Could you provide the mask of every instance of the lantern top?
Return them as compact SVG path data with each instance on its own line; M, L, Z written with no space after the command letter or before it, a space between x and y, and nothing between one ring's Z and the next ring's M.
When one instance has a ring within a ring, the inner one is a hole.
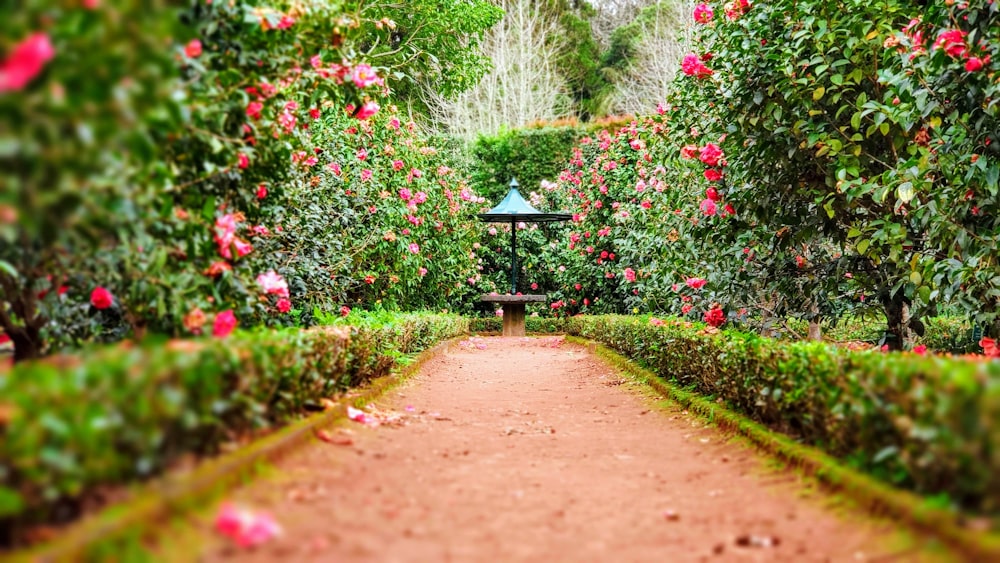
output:
M518 191L519 185L515 179L511 180L509 192L500 203L486 213L477 214L480 220L487 222L509 222L520 221L533 223L563 221L572 219L572 214L564 213L549 213L538 211L529 204Z

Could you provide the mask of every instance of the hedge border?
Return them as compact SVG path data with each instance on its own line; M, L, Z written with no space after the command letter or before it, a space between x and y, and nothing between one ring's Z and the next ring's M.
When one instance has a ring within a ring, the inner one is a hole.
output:
M828 491L844 494L870 513L902 520L910 528L933 536L971 560L1000 561L1000 535L980 534L961 526L959 514L926 505L923 498L913 493L891 487L871 477L844 466L836 459L812 447L800 444L753 421L697 394L682 390L599 342L567 334L566 341L584 345L613 368L637 378L664 396L727 432L744 437L768 455L778 458L817 480Z
M469 336L461 335L444 341L419 353L413 362L392 371L389 375L369 381L358 395L349 395L339 400L336 407L291 424L230 453L202 462L193 472L180 476L167 476L140 487L131 500L110 505L61 531L58 539L50 543L10 553L10 561L39 562L85 560L92 549L119 539L132 532L144 537L155 535L147 530L152 521L171 517L188 510L193 505L207 502L221 492L232 488L260 472L261 464L271 463L315 438L316 431L346 417L347 405L359 406L376 399L413 376L427 361L452 349Z

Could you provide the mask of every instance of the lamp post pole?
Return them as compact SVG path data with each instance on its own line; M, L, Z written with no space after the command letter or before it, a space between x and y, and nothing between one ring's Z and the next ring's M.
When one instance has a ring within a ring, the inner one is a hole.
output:
M514 295L518 292L516 291L517 281L517 266L516 243L516 223L513 219L511 222L511 272L510 276L511 282L511 289L510 293Z

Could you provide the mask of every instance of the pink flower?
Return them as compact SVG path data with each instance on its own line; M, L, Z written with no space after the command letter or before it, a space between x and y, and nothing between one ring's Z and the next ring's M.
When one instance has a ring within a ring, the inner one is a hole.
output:
M341 307L340 312L340 313L342 317L346 317L351 313L351 309L345 305Z
M685 284L689 287L693 289L699 289L703 287L707 283L706 279L693 277L685 279Z
M503 317L503 310L501 309L497 309L495 312L495 316L498 317Z
M185 54L188 58L196 58L202 54L202 45L199 39L193 39L186 45L184 50Z
M713 74L713 71L704 65L698 56L693 53L689 53L682 59L682 72L688 76L693 76L697 78L704 78Z
M967 59L965 64L965 68L967 72L975 72L982 69L984 65L984 63L989 61L988 55L985 59L981 59L978 57L971 57Z
M287 283L281 275L277 274L273 269L263 274L258 275L256 279L257 283L265 294L271 294L286 298L290 297Z
M370 101L363 104L361 108L357 112L354 117L360 120L364 120L369 118L374 115L379 111L380 107L377 103Z
M723 152L718 145L712 143L708 143L700 149L699 160L707 166L714 167L718 165L719 161L723 156Z
M690 304L684 304L681 309L682 315L687 315L692 309L694 307Z
M282 313L286 313L290 311L292 306L290 300L287 298L280 298L276 304L278 310Z
M636 273L632 268L626 268L624 271L624 275L625 279L629 282L635 282L637 278Z
M718 181L723 177L722 173L718 169L710 168L705 170L703 174L706 179L713 182Z
M725 8L725 12L728 19L732 20L736 20L750 8L750 4L748 0L734 0Z
M238 167L241 169L246 169L249 165L249 159L246 154L242 152L238 154Z
M213 336L217 338L225 338L235 329L238 323L232 310L230 309L216 314L213 324Z
M259 200L265 199L269 193L265 184L259 184L256 194L256 198Z
M717 212L717 204L712 200L707 198L702 201L700 205L700 209L705 216L714 216Z
M927 350L926 346L921 344L921 345L914 346L912 350L913 352L919 355L925 355L927 351Z
M341 165L340 167L339 163L334 162L330 164L329 163L328 167L336 176L340 176L342 172Z
M251 118L255 120L261 118L261 112L263 108L263 104L257 101L253 101L248 104L246 110L246 115Z
M277 25L277 29L282 30L287 29L293 26L296 20L288 15L283 15L278 24Z
M692 144L688 144L681 148L680 154L681 158L686 159L694 159L695 155L699 153L699 149L696 145Z
M422 204L426 201L428 197L426 193L422 191L418 191L417 193L413 195L413 201L418 204Z
M967 51L967 46L965 42L966 32L957 29L943 31L939 36L933 45L934 49L942 48L949 56L955 58L961 58L965 56Z
M395 171L398 171L402 169L405 165L403 161L398 159L393 161L392 166Z
M102 310L110 308L112 306L114 298L110 291L103 287L99 286L93 289L90 298L91 305L97 309Z
M54 57L55 52L48 35L44 33L35 33L13 47L7 59L0 63L0 93L20 90L27 86L42 70L46 63Z
M238 258L245 256L250 253L253 249L251 244L238 238L236 238L233 243L233 245L236 250Z
M282 533L280 525L268 514L264 512L255 513L245 509L238 509L229 503L225 503L221 506L215 522L216 531L231 539L241 548L255 547L268 541Z
M366 182L370 180L372 178L373 172L372 170L368 169L363 169L361 172L360 178L362 182Z
M408 201L411 199L412 195L411 191L407 188L401 188L399 191L399 197L404 201Z
M357 88L366 88L371 85L379 82L379 78L370 65L362 63L355 66L351 78Z
M712 9L707 4L701 3L694 8L693 16L696 23L707 24L713 19L714 13Z
M418 244L416 243L410 243L408 247L410 252L414 254L418 254L420 252L420 248Z
M658 318L654 317L651 317L649 323L653 326L662 326L665 324L664 321Z
M426 268L422 267L420 268L419 268L418 272L421 277L425 276L428 272L428 271Z
M363 148L359 148L356 152L356 158L360 161L364 161L366 160L368 156L368 152L366 148L362 147Z

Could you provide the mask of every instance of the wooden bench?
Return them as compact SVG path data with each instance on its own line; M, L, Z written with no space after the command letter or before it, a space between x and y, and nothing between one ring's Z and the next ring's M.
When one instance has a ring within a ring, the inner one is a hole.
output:
M547 295L526 295L496 294L481 296L481 301L501 304L503 312L502 336L525 336L525 307L528 302L539 302L543 303L548 301Z

